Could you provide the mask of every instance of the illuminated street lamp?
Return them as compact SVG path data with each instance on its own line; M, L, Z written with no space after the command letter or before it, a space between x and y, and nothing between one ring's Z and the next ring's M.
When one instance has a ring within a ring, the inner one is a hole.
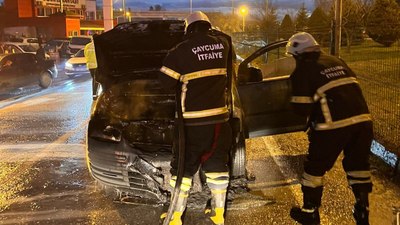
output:
M247 6L241 6L239 9L240 16L241 14L243 18L242 25L243 30L241 31L245 32L245 18L248 13L248 9Z

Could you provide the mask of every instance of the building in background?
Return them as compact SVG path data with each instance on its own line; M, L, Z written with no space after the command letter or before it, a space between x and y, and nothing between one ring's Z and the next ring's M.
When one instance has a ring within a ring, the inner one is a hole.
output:
M46 39L57 38L64 38L73 36L84 35L102 32L104 29L101 21L97 21L96 4L96 0L11 0L4 0L3 5L3 10L0 14L0 31L3 39L10 35L18 36L35 37L41 36ZM15 30L14 34L4 33L4 30ZM33 27L36 32L25 32L29 29L26 28ZM22 31L15 31L20 27ZM12 27L15 29L3 29Z

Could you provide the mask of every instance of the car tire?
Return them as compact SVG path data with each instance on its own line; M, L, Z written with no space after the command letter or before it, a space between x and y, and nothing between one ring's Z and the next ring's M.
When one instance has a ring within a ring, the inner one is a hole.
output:
M246 147L244 134L240 131L235 139L235 142L232 149L231 156L231 174L232 178L245 177L246 175Z
M50 73L46 71L40 74L39 81L39 86L43 88L47 88L52 84L53 80L53 79Z

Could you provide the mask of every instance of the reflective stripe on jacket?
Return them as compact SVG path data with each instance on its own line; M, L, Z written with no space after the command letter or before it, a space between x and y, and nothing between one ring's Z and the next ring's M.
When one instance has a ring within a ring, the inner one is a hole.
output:
M336 129L367 121L372 121L371 116L361 90L354 73L343 61L333 56L330 56L323 53L306 53L302 59L298 60L295 71L291 74L292 88L292 95L291 102L297 112L301 112L309 116L310 122L315 130L327 130Z
M229 111L227 105L227 68L228 52L231 51L228 41L225 37L203 32L205 33L197 33L193 34L170 51L164 60L163 65L160 70L165 76L160 77L161 83L166 87L176 87L180 82L181 86L181 92L180 99L182 107L183 116L186 125L202 125L220 123L229 120Z

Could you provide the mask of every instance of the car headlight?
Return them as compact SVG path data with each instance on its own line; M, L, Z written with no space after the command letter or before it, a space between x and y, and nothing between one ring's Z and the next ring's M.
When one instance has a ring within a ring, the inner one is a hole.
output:
M67 62L65 64L65 68L72 68L73 67L71 63Z

